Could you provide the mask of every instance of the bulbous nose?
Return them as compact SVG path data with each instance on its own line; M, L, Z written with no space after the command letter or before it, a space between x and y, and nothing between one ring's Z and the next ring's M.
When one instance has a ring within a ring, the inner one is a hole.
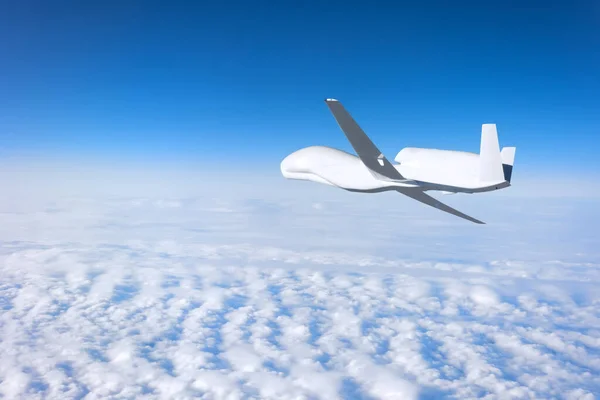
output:
M280 165L281 172L284 177L288 178L292 166L292 162L291 158L293 155L293 153L283 159Z
M332 185L329 181L322 177L319 171L322 171L321 164L322 158L326 158L327 154L324 153L321 147L312 146L298 150L290 154L281 161L280 166L281 172L284 177L288 179L305 180Z
M305 149L301 149L295 152L294 152L289 155L281 162L280 166L282 174L286 177L293 173L306 172L309 166L308 163L306 151L302 151Z

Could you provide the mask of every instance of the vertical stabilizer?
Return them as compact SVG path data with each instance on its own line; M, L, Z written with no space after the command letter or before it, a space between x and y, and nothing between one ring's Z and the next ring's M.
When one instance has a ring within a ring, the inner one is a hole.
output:
M503 169L497 133L496 126L495 124L483 124L482 127L481 143L480 148L480 168L479 179L483 182L501 182L505 180Z
M516 147L504 147L501 151L501 157L504 175L505 180L509 182L511 181L512 171L513 169L516 150Z

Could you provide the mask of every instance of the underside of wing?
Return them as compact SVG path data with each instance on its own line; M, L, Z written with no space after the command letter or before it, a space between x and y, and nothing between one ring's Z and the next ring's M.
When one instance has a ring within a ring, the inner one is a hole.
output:
M485 223L467 215L453 208L426 194L420 189L404 189L398 188L397 191L409 197L445 212L446 212L459 217L470 221L479 224L485 224Z
M359 157L363 163L377 179L385 180L402 181L406 180L373 143L339 101L334 99L326 99L325 101L341 129L344 133Z

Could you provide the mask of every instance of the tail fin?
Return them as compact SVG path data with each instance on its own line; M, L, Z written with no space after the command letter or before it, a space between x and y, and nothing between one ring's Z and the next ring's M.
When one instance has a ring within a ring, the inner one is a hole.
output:
M516 150L516 147L504 147L501 151L501 156L502 164L504 175L504 179L509 182L511 181L512 172L513 168Z
M502 163L497 133L495 124L483 124L482 127L481 143L480 148L480 164L479 179L483 182L500 182L505 180Z

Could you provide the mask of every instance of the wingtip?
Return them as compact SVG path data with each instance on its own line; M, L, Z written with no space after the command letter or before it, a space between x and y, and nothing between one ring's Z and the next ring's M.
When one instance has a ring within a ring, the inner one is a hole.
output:
M325 101L326 103L331 102L338 102L338 100L333 98L329 98L325 99Z

